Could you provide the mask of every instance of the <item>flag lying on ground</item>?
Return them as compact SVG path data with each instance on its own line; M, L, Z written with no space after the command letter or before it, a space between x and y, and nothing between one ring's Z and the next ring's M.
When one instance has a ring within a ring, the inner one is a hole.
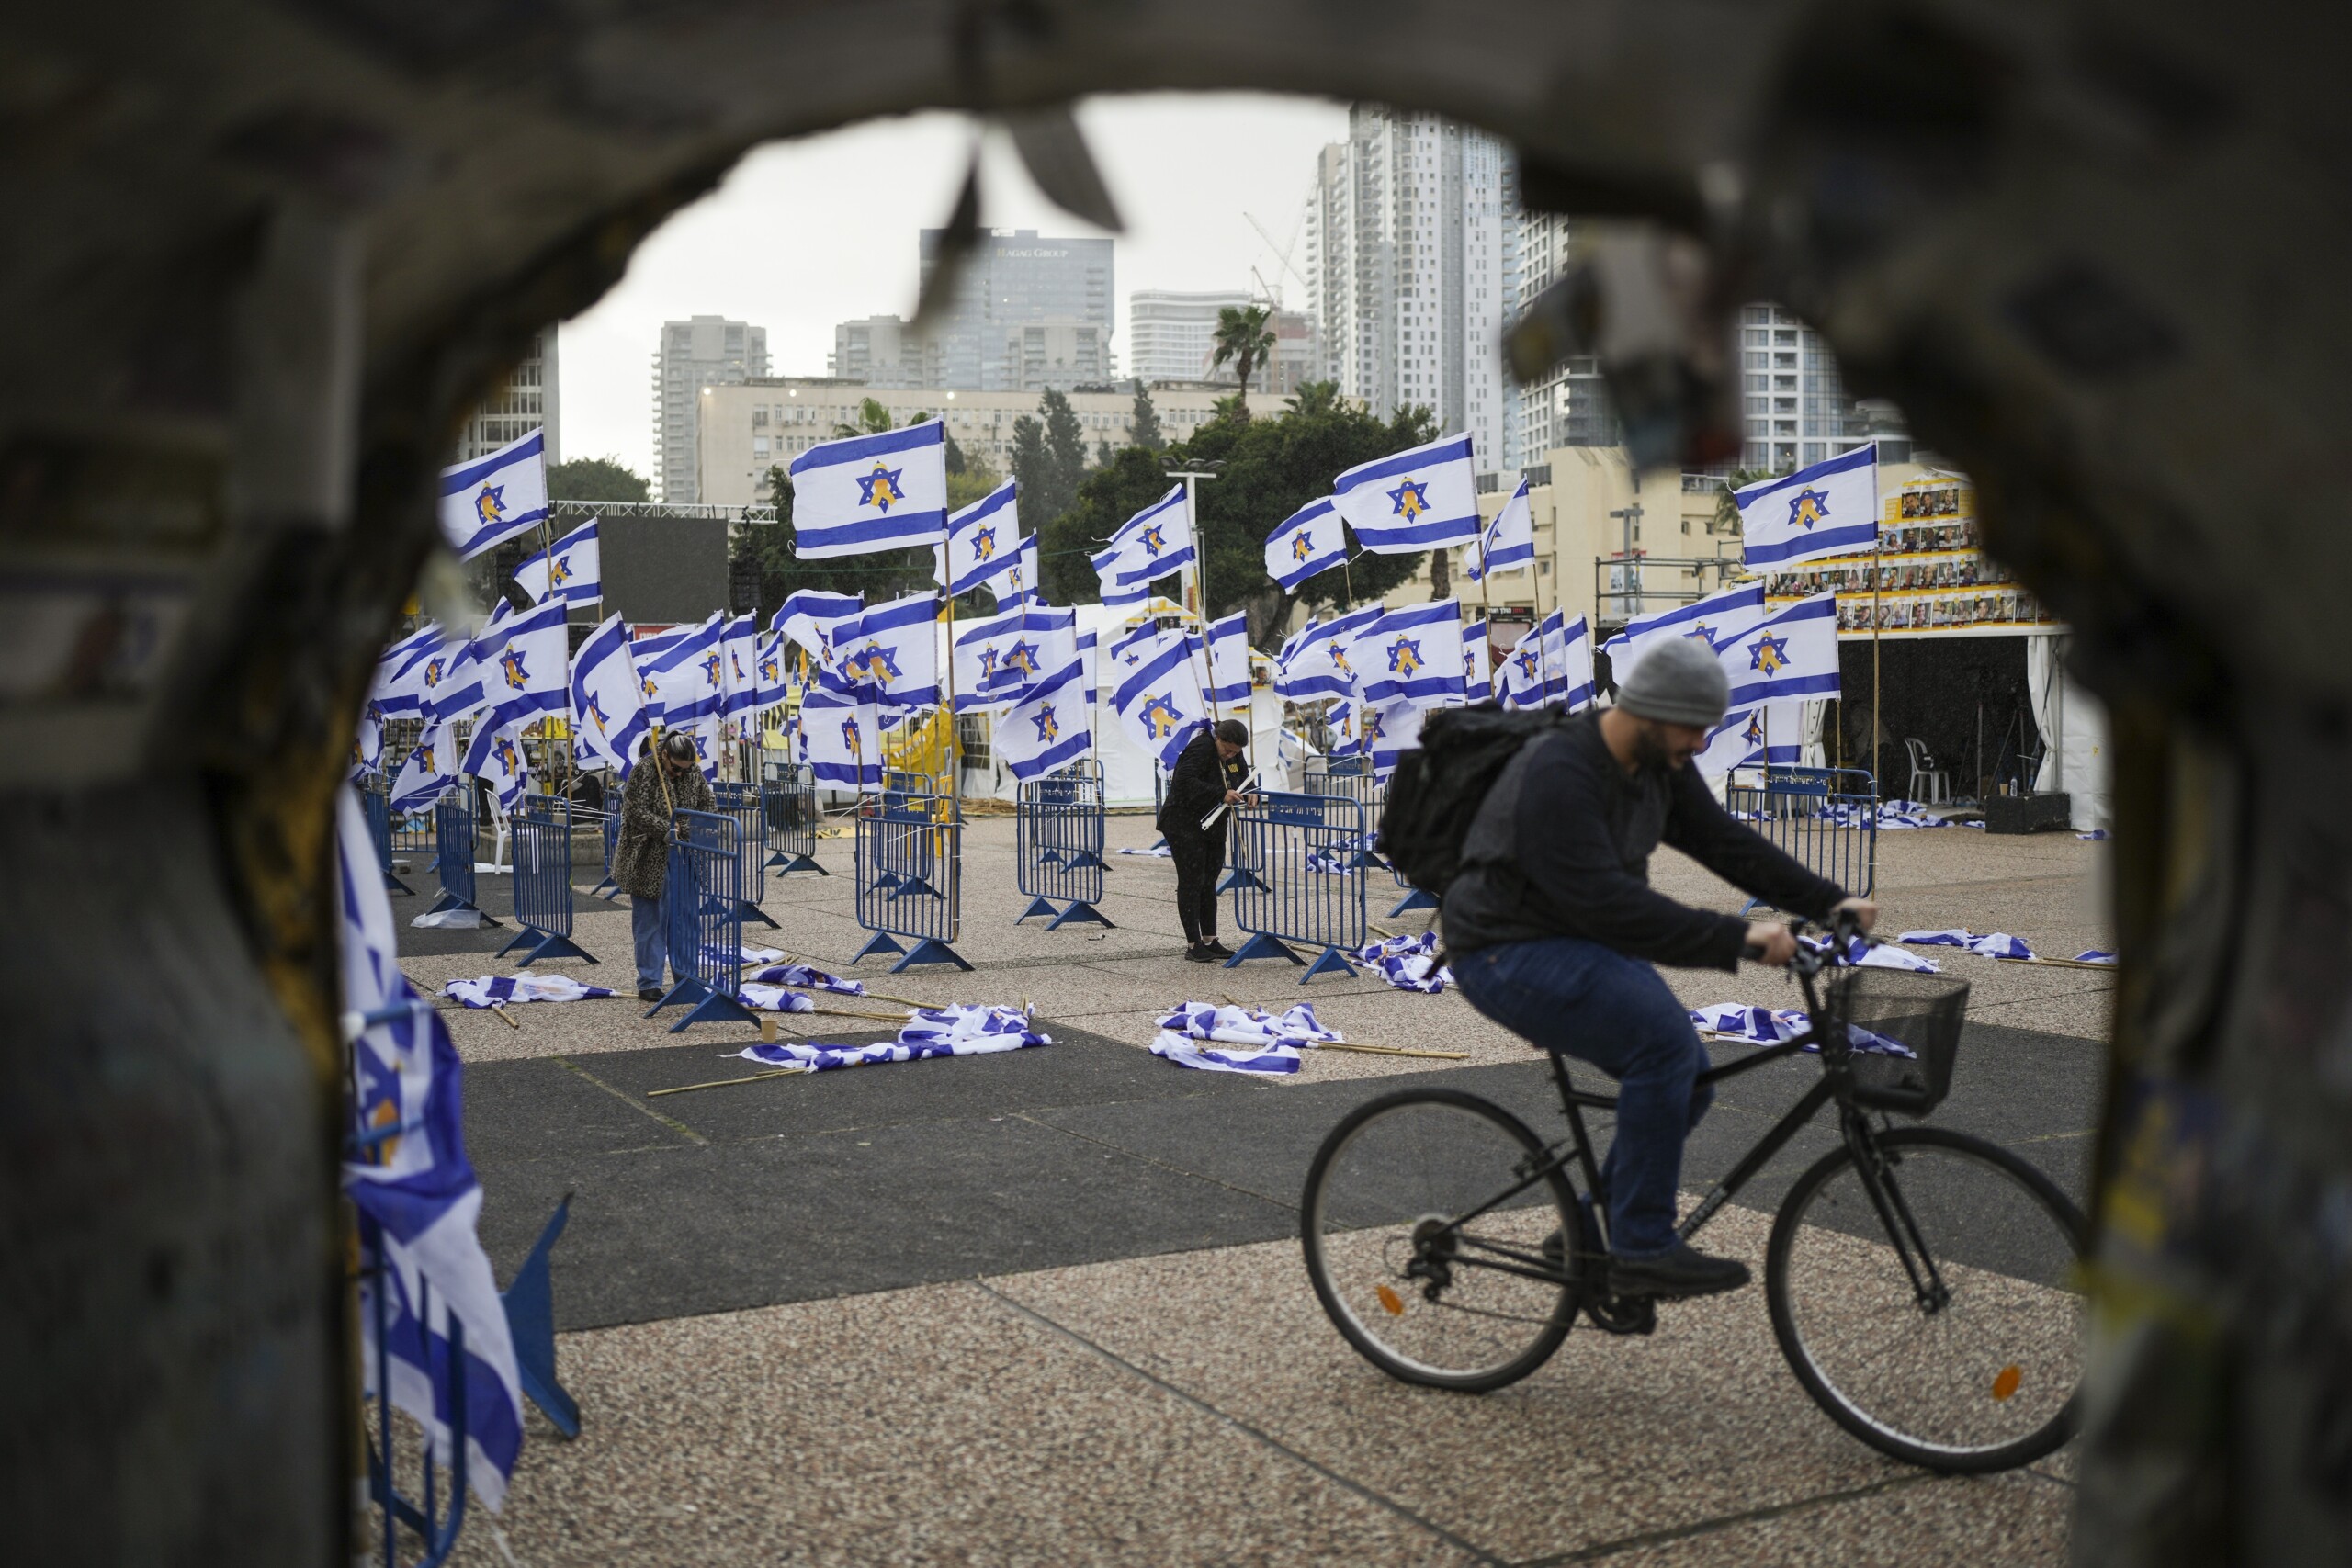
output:
M593 519L523 561L514 572L515 582L539 604L559 599L567 604L589 604L601 598L600 552L596 521Z
M952 514L944 541L945 568L943 581L951 596L959 597L985 585L996 584L1021 567L1023 542L1019 536L1015 481L1008 480L979 501ZM1001 602L1022 592L1022 587L1008 584L996 587ZM1034 585L1034 571L1030 572L1027 585Z
M1874 441L1782 477L1759 481L1733 491L1742 524L1744 562L1750 570L1784 569L1814 558L1867 550L1875 547L1881 524Z
M1054 1043L1050 1036L1036 1030L1027 1011L1006 1007L954 1005L944 1009L915 1010L894 1042L865 1046L808 1042L752 1044L735 1055L755 1062L813 1072L944 1056L993 1054Z
M1731 687L1729 702L1736 707L1798 697L1832 698L1841 694L1837 627L1837 595L1833 592L1807 597L1767 617L1750 631L1715 646Z
M1344 524L1329 496L1309 502L1273 530L1265 543L1264 557L1267 574L1287 592L1295 592L1307 578L1347 561Z
M399 969L390 910L357 795L345 788L338 801L336 890L343 930L340 964L353 1111L341 1180L359 1216L361 1358L366 1392L383 1395L423 1426L436 1461L447 1466L464 1443L470 1488L492 1510L500 1509L523 1439L519 1371L503 1306L475 1227L483 1194L466 1154L460 1109L462 1066L441 1017ZM380 1345L390 1361L389 1387L379 1389L379 1292L388 1325ZM462 1423L453 1420L451 1375L463 1380ZM452 1327L462 1330L462 1358L453 1354Z
M454 979L446 983L441 993L470 1009L486 1009L511 1003L562 1002L609 998L616 994L608 988L586 985L563 975L526 973L509 976L492 976L476 979Z
M544 430L537 430L483 457L441 470L438 517L443 536L462 560L469 560L510 539L537 528L548 513L544 459Z
M1464 655L1459 608L1456 601L1449 599L1388 610L1356 634L1348 653L1361 700L1371 705L1405 701L1427 706L1461 697L1464 681Z
M820 559L936 544L945 537L947 514L944 424L935 418L904 429L820 443L796 457L787 468L793 491L794 554L799 559Z
M1327 1043L1344 1043L1341 1034L1320 1024L1310 1004L1299 1003L1278 1016L1255 1009L1187 1001L1161 1018L1150 1051L1178 1066L1201 1070L1265 1074L1294 1074L1299 1069L1300 1050Z
M862 982L845 979L797 963L775 963L743 976L746 981L822 991L851 996L864 996L866 990ZM745 949L745 962L763 962L751 956L753 952L771 953L775 951Z
M807 995L786 987L744 980L738 988L738 998L747 1007L755 1010L788 1013L810 1013L815 1011L814 1000Z
M1426 994L1441 994L1453 978L1452 972L1439 962L1437 935L1432 931L1385 938L1368 944L1352 954L1354 961L1381 974L1393 987Z
M2035 955L2024 942L2004 931L1978 936L1962 928L1950 930L1905 931L1894 940L1905 944L1957 947L1988 957L2018 960L2030 959Z
M1771 1010L1746 1004L1724 1003L1690 1011L1692 1025L1703 1032L1760 1044L1776 1043L1800 1036L1809 1028L1809 1017L1800 1010ZM1912 1057L1916 1054L1897 1041L1849 1023L1849 1041L1856 1052ZM1808 1044L1806 1052L1817 1052L1818 1044Z
M1206 694L1213 705L1229 708L1250 703L1251 687L1246 612L1238 612L1209 626L1208 656L1211 686Z
M1529 483L1523 477L1510 499L1482 534L1478 547L1465 562L1465 575L1473 581L1481 581L1489 571L1512 570L1532 561L1534 553Z
M1113 694L1112 705L1121 725L1140 748L1156 757L1163 767L1172 769L1179 754L1208 716L1189 637L1162 632L1148 645L1144 658L1124 674Z
M586 750L626 776L634 763L638 744L650 727L639 675L630 653L627 628L617 613L598 625L582 644L573 662L571 691L574 732Z
M1333 505L1356 533L1365 550L1374 553L1409 553L1474 542L1480 535L1471 437L1465 434L1446 437L1348 469L1334 481Z

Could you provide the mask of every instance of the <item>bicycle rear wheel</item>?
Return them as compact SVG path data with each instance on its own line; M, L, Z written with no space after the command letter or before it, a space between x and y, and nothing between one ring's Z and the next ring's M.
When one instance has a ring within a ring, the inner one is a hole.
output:
M1839 1425L1871 1447L1905 1461L1945 1472L1988 1472L2020 1466L2054 1450L2071 1435L2082 1368L2084 1303L2077 1270L2088 1231L2082 1214L2045 1175L2009 1151L1973 1136L1922 1126L1876 1134L1877 1192L1848 1146L1830 1152L1800 1177L1778 1210L1765 1263L1768 1301L1777 1339L1804 1387Z
M1382 1096L1355 1110L1329 1134L1310 1168L1303 1205L1302 1238L1308 1274L1324 1309L1348 1342L1375 1366L1403 1382L1480 1393L1515 1382L1541 1365L1565 1338L1577 1310L1575 1250L1560 1239L1574 1236L1572 1190L1557 1168L1465 1224L1452 1223L1521 1185L1543 1156L1543 1145L1522 1122L1498 1106L1459 1090L1425 1088Z

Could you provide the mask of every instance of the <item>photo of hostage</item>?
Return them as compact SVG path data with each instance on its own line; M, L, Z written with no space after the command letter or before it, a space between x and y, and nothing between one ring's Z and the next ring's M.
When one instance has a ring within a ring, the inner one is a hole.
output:
M699 769L694 739L683 730L671 730L655 747L649 736L623 791L620 831L612 864L615 882L629 897L639 998L649 1002L659 1002L665 961L674 980L685 978L686 960L695 941L693 910L663 897L673 849L677 840L676 812L716 810L715 792Z
M1170 848L1177 879L1177 900L1190 962L1214 963L1233 955L1217 939L1217 882L1225 865L1231 807L1248 804L1252 798L1241 791L1250 773L1244 757L1251 735L1244 722L1229 718L1203 728L1183 749L1171 773L1156 824Z
M1756 898L1815 921L1849 908L1867 931L1878 908L1813 873L1724 810L1692 761L1727 709L1728 680L1703 642L1671 640L1646 653L1621 681L1614 706L1580 714L1529 740L1504 769L1478 808L1463 845L1462 871L1443 895L1442 919L1451 966L1464 996L1483 1014L1537 1045L1596 1066L1620 1082L1615 1135L1602 1169L1613 1285L1623 1293L1673 1298L1737 1289L1749 1280L1745 1264L1699 1252L1676 1236L1683 1144L1712 1101L1712 1089L1694 1081L1708 1062L1689 1014L1653 964L1736 970L1740 957L1785 967L1796 948L1786 927L1687 907L1650 887L1647 863L1660 842L1682 852Z

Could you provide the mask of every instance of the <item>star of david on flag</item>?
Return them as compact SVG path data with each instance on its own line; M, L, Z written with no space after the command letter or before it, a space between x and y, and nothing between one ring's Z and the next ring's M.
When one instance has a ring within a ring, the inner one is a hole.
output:
M1369 552L1410 553L1474 542L1480 532L1471 436L1465 434L1443 438L1346 470L1334 481L1333 504Z
M503 621L495 633L486 632L480 657L487 657L497 674L495 692L481 729L515 725L544 714L565 712L569 702L569 642L566 604L555 601Z
M1157 758L1164 768L1173 768L1177 756L1209 714L1198 682L1192 638L1162 633L1140 663L1126 672L1113 694L1112 705L1125 729L1138 747Z
M1730 703L1736 707L1797 697L1827 698L1841 694L1837 637L1837 595L1826 593L1806 598L1770 615L1751 632L1719 645L1719 657L1731 685Z
M1306 701L1321 697L1351 698L1356 694L1356 680L1348 653L1355 638L1382 616L1382 607L1376 604L1352 610L1328 622L1313 625L1301 633L1283 657L1276 684L1277 694L1292 701Z
M935 418L901 430L823 442L793 458L788 470L793 494L794 555L800 559L820 559L936 544L944 539L947 526L944 424Z
M544 457L544 432L537 430L483 457L441 470L437 517L445 538L461 560L469 560L508 540L537 529L548 514Z
M1104 604L1120 605L1140 603L1149 595L1150 584L1195 561L1194 533L1187 494L1182 483L1174 485L1157 502L1134 515L1093 558Z
M596 520L593 519L556 541L552 546L527 558L514 570L514 581L537 604L558 597L571 604L590 604L601 598L601 558Z
M994 742L996 753L1018 780L1025 782L1084 758L1091 748L1091 705L1084 699L1084 660L1072 635L1067 657L1040 678L1022 702L1006 713L998 724Z
M1356 636L1346 658L1357 676L1358 693L1364 704L1384 707L1400 701L1430 705L1461 700L1465 670L1459 605L1453 598L1386 611Z
M1547 616L1542 626L1544 659L1546 673L1544 699L1573 713L1589 705L1595 697L1594 662L1589 620L1582 615L1567 621L1557 608Z
M1740 488L1733 493L1743 525L1743 559L1749 570L1783 570L1808 559L1870 549L1876 545L1880 528L1875 442L1785 475Z
M1724 590L1683 605L1634 617L1603 645L1609 653L1616 683L1621 685L1641 658L1660 642L1680 638L1702 638L1710 649L1726 647L1731 639L1744 636L1762 622L1765 615L1765 585L1761 580Z
M1303 506L1269 535L1264 551L1267 574L1287 592L1294 592L1307 579L1347 560L1345 528L1331 499L1326 496Z

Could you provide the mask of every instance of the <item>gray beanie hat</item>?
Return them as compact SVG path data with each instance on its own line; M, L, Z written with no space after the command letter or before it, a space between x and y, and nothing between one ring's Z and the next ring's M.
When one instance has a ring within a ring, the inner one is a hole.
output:
M1722 722L1728 704L1729 684L1715 654L1697 639L1677 638L1665 641L1646 652L1617 683L1617 705L1641 717L1668 723L1711 728Z

